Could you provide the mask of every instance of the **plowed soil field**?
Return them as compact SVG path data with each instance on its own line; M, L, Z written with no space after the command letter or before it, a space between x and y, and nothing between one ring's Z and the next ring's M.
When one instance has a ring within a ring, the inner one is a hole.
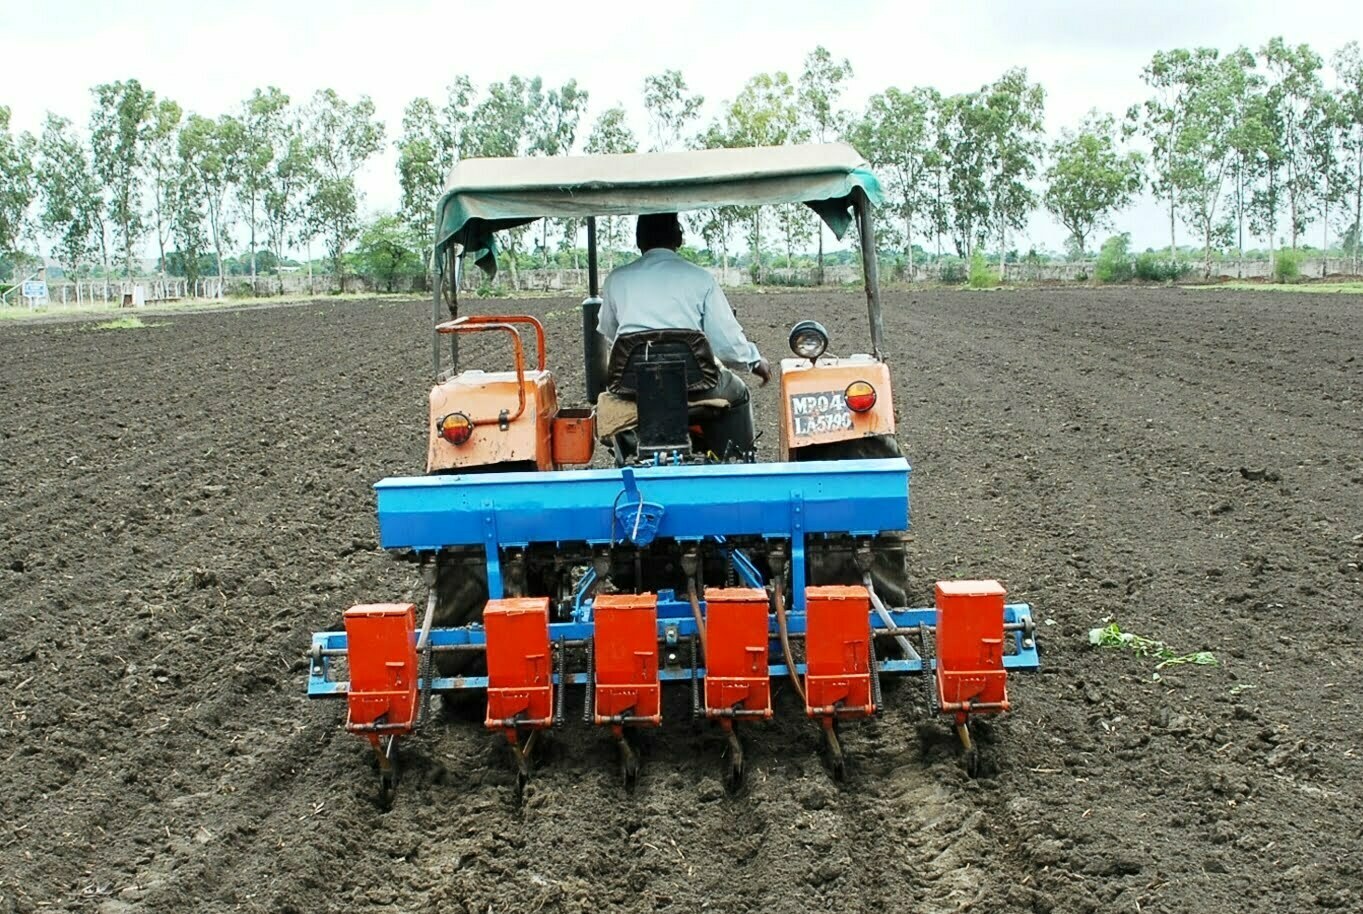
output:
M831 781L788 687L777 696L778 721L748 730L749 784L733 798L720 787L720 739L678 712L648 743L638 790L622 791L609 739L581 725L564 728L517 804L505 749L476 724L443 718L412 742L398 803L382 812L367 747L342 731L343 706L303 698L307 639L354 602L423 598L414 569L377 549L371 482L422 470L430 345L428 304L348 301L150 318L142 329L110 331L75 322L0 326L0 911L100 911L731 912L1131 912L1363 910L1363 299L1151 289L890 293L885 314L904 448L914 466L911 566L919 606L938 577L997 577L1041 619L1044 672L1012 677L1013 713L981 732L989 764L983 777L968 778L916 680L888 690L883 715L845 731L849 778ZM785 329L800 316L823 320L841 353L865 347L864 302L857 293L736 295L740 318L769 357L783 354ZM546 317L566 399L581 397L579 322L571 300L473 303L474 310L523 310ZM1184 656L1208 650L1217 664L1175 663L1089 643L1088 631L1111 620ZM756 396L764 448L775 450L775 391ZM493 345L465 344L470 361L502 358Z

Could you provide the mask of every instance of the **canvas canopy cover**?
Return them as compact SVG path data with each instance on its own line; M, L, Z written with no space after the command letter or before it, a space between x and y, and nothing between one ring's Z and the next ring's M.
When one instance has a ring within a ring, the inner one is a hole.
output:
M851 222L853 195L859 188L873 206L882 202L881 189L861 154L848 144L836 143L700 150L669 153L463 159L452 169L437 207L436 252L456 244L490 274L495 272L493 233L531 223L540 218L577 218L687 211L726 206L749 206L801 202L811 207L840 239Z

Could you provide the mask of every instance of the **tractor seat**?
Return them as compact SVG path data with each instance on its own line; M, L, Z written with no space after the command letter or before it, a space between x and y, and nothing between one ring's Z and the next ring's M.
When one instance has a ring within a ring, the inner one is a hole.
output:
M639 389L639 366L646 362L682 362L685 367L685 379L688 398L713 390L720 382L720 367L703 332L683 329L665 329L644 331L620 335L613 345L607 370L606 387L608 391L627 400L635 399Z
M721 394L722 369L702 331L682 329L666 329L623 334L615 342L608 365L606 390L598 397L597 430L604 442L629 429L637 429L639 454L690 453L695 427L706 428L722 417L733 413L749 431L739 434L739 440L751 439L751 412L746 397L738 404Z

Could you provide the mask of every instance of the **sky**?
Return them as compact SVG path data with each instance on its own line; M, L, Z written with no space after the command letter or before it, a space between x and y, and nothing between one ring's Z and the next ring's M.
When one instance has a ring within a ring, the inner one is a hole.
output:
M1146 96L1139 71L1156 50L1194 46L1257 48L1273 35L1310 44L1326 58L1348 40L1363 40L1363 5L1356 0L1298 0L1290 5L1259 0L997 0L955 0L930 4L873 0L745 2L710 0L651 5L642 1L381 0L236 0L230 3L197 3L180 0L0 0L0 104L12 108L12 129L38 132L49 109L84 125L89 115L92 85L131 77L190 111L212 116L235 109L254 88L275 84L300 103L319 88L332 87L349 99L368 93L387 127L389 144L359 177L367 213L391 211L399 204L394 148L404 106L418 94L439 98L454 75L467 74L479 88L515 73L541 76L552 86L574 77L591 95L579 136L580 144L597 113L618 103L630 111L636 135L648 136L642 108L642 79L665 69L678 69L705 99L704 122L755 73L779 69L798 75L805 55L818 44L851 61L854 72L843 104L859 111L871 95L890 86L932 85L946 94L975 89L1017 65L1045 87L1047 132L1075 126L1089 109L1119 113ZM1152 200L1143 200L1117 218L1137 250L1167 244L1167 219ZM1049 216L1037 213L1017 246L1060 250L1066 234Z

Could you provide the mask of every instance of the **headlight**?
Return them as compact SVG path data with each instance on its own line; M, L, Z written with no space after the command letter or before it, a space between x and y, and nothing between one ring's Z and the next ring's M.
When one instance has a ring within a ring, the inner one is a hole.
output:
M789 344L792 351L796 356L813 361L822 356L828 346L828 335L826 329L818 321L806 320L798 323L792 328L789 338Z

